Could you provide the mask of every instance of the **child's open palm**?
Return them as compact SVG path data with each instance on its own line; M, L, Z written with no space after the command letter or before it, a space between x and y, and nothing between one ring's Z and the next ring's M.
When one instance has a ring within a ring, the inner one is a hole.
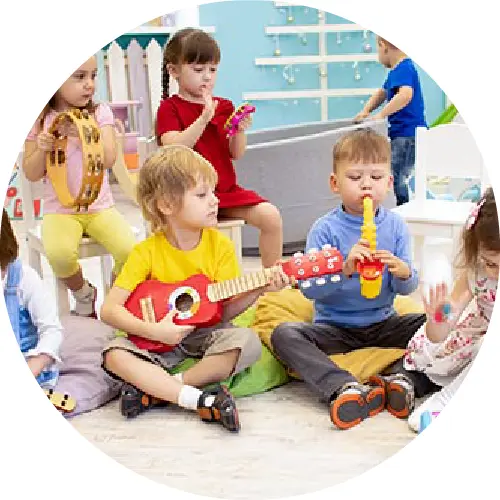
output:
M212 95L208 92L203 92L204 107L202 111L202 116L205 122L208 123L211 121L214 116L216 108L218 104L218 101L212 97Z
M452 319L456 310L456 308L450 299L446 283L440 283L436 285L429 287L428 296L427 298L423 293L423 301L425 313L430 321L436 321L436 314L442 314L444 306L449 306L450 310L447 315L443 318L445 323Z

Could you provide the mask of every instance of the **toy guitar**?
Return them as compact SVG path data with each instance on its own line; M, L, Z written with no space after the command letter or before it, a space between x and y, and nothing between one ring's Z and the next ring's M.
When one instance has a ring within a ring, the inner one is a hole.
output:
M244 103L239 106L230 116L227 120L224 126L224 130L227 132L227 136L230 137L237 133L238 129L238 125L240 121L250 114L255 112L256 107L247 103Z
M45 394L51 403L59 410L65 412L69 412L73 411L76 406L76 401L67 394L56 392L52 389L44 389Z
M97 199L102 185L104 174L104 151L98 126L88 110L71 109L57 115L48 131L56 137L54 150L46 154L46 166L47 174L52 184L60 202L65 207L70 208L75 207L79 212L82 208L86 210ZM80 190L76 197L70 193L67 180L67 137L61 133L60 126L69 122L76 126L81 143L82 153L82 178Z
M374 298L378 296L380 292L382 283L382 273L384 266L378 258L371 261L357 262L357 270L360 275L361 295L367 298ZM376 249L376 227L374 221L373 201L371 196L366 195L363 200L363 225L361 229L361 238L366 239L369 243L370 249L373 253Z
M174 317L174 323L180 325L193 325L197 327L206 327L214 325L221 321L223 310L223 301L235 296L267 285L272 273L271 269L264 269L237 278L217 283L211 282L209 278L201 274L195 275L180 283L169 284L154 280L148 280L138 285L128 298L124 305L127 310L138 318L148 322L159 322L172 308L180 312ZM305 288L311 286L310 278L315 278L316 285L321 286L326 284L327 280L326 276L330 275L329 281L334 283L340 281L343 264L343 257L338 250L325 245L321 251L313 250L304 255L299 253L282 265L283 273L300 281L300 287ZM176 347L129 334L128 338L140 348L155 352L168 352Z

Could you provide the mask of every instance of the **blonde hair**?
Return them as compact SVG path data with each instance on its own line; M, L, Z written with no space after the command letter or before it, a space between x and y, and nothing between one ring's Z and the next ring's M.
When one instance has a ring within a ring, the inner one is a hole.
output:
M186 192L196 186L199 181L205 182L214 187L217 183L217 174L211 163L187 146L179 145L161 146L156 152L149 156L140 170L137 188L137 198L144 217L150 224L153 232L165 229L168 224L166 217L160 210L158 206L158 201L163 200L175 209L180 209Z
M346 134L338 140L333 149L333 172L336 173L340 165L349 163L354 164L358 163L367 164L371 163L376 164L386 163L390 165L391 153L390 143L387 138L381 135L369 128L363 128L352 131Z

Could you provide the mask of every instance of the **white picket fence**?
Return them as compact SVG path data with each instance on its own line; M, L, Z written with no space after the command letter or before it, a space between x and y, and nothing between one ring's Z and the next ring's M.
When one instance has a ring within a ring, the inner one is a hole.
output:
M115 103L119 104L132 101L138 101L139 105L129 106L130 122L130 130L138 131L140 137L150 137L153 133L153 127L156 114L161 98L161 81L163 54L163 48L154 37L154 34L168 35L186 26L198 26L203 30L209 33L214 33L216 29L212 26L199 26L198 11L197 7L193 9L186 9L176 12L170 21L176 24L168 27L143 26L127 34L151 34L151 40L144 50L134 37L125 50L114 40L106 50L99 51L96 55L98 66L96 101ZM170 93L177 92L177 87L175 81L170 81Z
M116 42L112 42L106 51L99 51L96 55L98 63L98 77L96 95L98 101L121 103L131 101L139 101L139 105L130 107L130 126L132 130L138 131L140 136L147 137L152 134L154 120L161 98L161 71L163 55L163 49L155 39L152 39L144 50L136 40L132 39L125 51Z

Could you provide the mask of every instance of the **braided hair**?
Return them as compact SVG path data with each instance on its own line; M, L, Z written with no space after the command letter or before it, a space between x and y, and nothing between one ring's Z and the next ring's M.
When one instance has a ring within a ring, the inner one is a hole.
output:
M215 39L205 32L199 29L191 28L185 28L176 32L170 39L165 47L162 68L162 100L167 99L170 95L170 79L168 65L197 64L203 64L210 63L219 64L221 56L219 47Z

